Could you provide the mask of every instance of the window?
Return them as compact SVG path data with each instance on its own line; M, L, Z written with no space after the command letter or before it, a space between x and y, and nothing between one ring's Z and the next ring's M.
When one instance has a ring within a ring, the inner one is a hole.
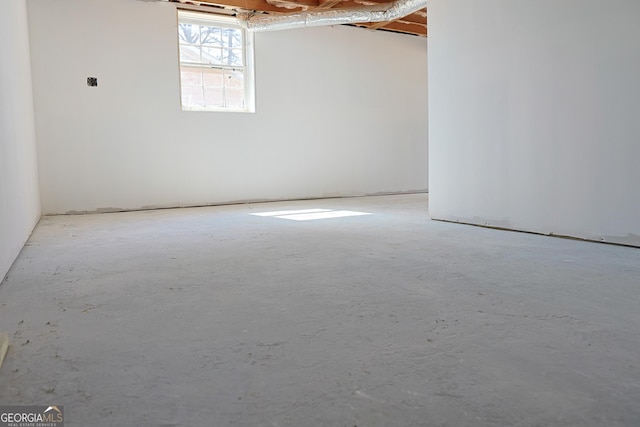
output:
M241 27L235 18L196 12L178 11L178 26L182 109L186 111L223 111L254 112L253 69L253 50L252 35Z

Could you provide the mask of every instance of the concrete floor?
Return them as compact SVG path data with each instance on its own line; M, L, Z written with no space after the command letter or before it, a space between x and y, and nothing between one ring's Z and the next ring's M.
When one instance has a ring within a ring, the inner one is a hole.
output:
M0 330L9 331L12 346L0 371L0 404L64 404L67 426L640 426L640 250L636 249L429 221L426 195L409 195L322 200L43 218L0 288ZM311 208L346 209L373 213L367 216L301 221L248 215L256 212Z

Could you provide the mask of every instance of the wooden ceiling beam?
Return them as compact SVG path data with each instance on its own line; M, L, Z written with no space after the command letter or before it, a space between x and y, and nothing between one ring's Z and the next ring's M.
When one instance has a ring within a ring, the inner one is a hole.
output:
M395 1L393 0L352 0L352 2L361 5L371 6L372 5L388 3ZM348 3L346 0L344 3Z
M422 26L426 27L427 23L425 18L420 19L412 18L408 16L407 17L403 17L393 21L387 21L383 22L373 23L372 27L379 28L384 26L391 22L400 22L408 24L413 24Z
M304 10L302 5L298 8L290 10L267 3L265 0L197 0L194 4L208 5L234 9L241 9L251 11L276 12L277 13L297 12Z
M320 3L316 10L329 9L330 9L342 2L342 0L320 0Z
M385 23L385 25L381 26L376 25L379 23L354 24L358 26L371 29L375 29L386 30L405 33L410 34L421 36L427 36L427 28L424 26L419 24L407 23L399 21L395 21L393 22Z
M427 18L416 14L412 14L398 19L397 21L400 21L409 23L413 23L427 26Z
M298 7L302 7L306 9L312 8L316 8L320 5L318 0L266 0L266 2L272 5L278 6L288 10L297 8ZM279 6L282 4L284 6Z
M373 23L369 24L368 28L374 30L384 27L392 22L390 21L383 21L381 22Z

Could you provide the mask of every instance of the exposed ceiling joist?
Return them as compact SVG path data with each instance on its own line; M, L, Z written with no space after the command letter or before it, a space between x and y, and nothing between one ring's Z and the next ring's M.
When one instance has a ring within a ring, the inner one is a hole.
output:
M170 2L186 4L192 4L200 6L211 6L220 7L237 10L256 11L271 13L285 13L290 12L286 9L270 4L265 0L213 0L211 1L207 0L193 1L185 0L181 1L175 0L166 0ZM304 6L300 5L301 6L295 10L302 11Z
M328 9L332 8L338 4L341 3L342 0L330 0L322 1L323 0L319 1L319 7L318 5L317 9Z
M373 24L369 23L361 24L356 24L356 26L371 29L376 29L396 32L416 35L418 31L422 32L426 35L426 27L419 29L417 24L409 23L401 21L394 21L392 22L387 22L382 26L378 26L377 23Z

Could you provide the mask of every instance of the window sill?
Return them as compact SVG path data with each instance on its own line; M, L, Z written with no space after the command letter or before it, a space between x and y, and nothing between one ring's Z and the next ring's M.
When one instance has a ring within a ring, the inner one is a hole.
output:
M206 112L229 113L255 113L255 109L242 109L224 108L202 107L182 107L182 112Z

